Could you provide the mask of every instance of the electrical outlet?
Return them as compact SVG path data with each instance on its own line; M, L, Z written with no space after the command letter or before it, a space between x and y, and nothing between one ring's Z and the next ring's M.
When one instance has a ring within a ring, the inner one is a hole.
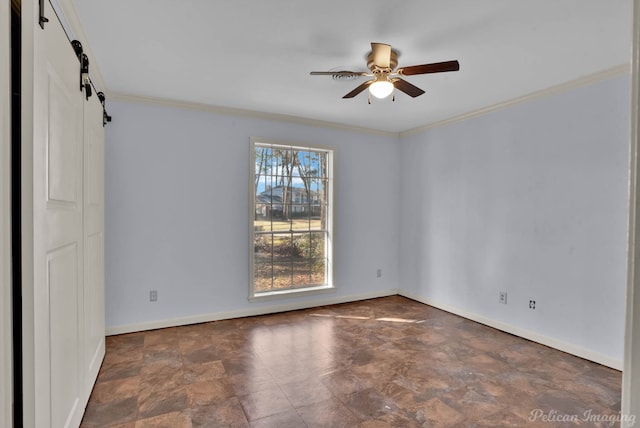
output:
M529 308L533 310L536 308L536 301L534 300L530 300L529 303Z
M507 292L505 291L501 291L503 292L499 292L499 303L506 304L507 304Z
M158 295L157 290L151 290L149 296L150 303L151 302L156 302L158 299Z
M377 278L381 278L382 274L382 269L378 268L376 274Z

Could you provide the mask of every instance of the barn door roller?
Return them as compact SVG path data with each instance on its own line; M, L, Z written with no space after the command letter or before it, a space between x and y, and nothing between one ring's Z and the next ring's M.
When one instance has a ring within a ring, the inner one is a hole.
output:
M86 99L88 100L92 94L91 85L91 81L89 75L89 60L87 55L83 53L83 49L81 43L77 40L73 40L71 43L78 58L80 62L80 90L85 90Z
M77 40L72 40L71 44L80 62L80 92L84 89L87 101L92 94L92 83L89 76L89 60L87 55L83 51L82 43ZM101 103L103 108L103 127L109 122L111 122L112 118L106 111L105 102L105 96L103 92L97 92L97 96Z
M47 0L39 0L39 24L42 29L44 29L44 24L50 21L49 20L49 19L44 16L45 6L45 1Z
M112 118L106 111L105 102L105 94L102 92L97 92L96 96L97 95L103 107L103 127L109 122L111 122Z

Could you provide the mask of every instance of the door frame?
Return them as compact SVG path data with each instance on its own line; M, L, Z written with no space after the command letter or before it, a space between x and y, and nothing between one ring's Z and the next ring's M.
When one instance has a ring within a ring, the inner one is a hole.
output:
M631 75L630 136L629 165L629 218L628 241L628 264L624 364L622 379L622 405L621 412L623 416L621 427L631 427L635 421L630 418L640 418L640 205L640 183L638 175L638 168L640 140L640 0L634 0L632 40Z
M0 426L13 426L13 392L12 304L11 249L11 119L11 16L10 2L0 2L0 28L4 29L0 32L0 203L0 329L0 377L2 381L0 385Z

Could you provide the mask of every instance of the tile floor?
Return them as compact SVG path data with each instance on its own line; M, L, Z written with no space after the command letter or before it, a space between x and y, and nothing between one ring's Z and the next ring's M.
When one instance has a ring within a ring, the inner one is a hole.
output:
M467 320L399 296L272 315L230 320L108 337L105 359L82 422L82 427L172 427L406 427L607 426L619 411L622 373ZM605 419L598 422L584 418L587 412ZM530 415L538 408L541 416L531 422Z

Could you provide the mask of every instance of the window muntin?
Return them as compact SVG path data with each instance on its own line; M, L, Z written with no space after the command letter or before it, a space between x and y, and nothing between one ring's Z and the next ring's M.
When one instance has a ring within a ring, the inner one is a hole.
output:
M255 298L308 290L333 289L331 252L332 230L332 175L333 151L325 148L279 144L252 139L251 150L251 213L250 218L251 252L251 276L250 297Z

